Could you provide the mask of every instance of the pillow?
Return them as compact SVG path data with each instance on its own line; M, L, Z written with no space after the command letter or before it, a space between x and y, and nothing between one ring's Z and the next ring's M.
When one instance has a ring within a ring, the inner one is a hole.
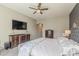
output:
M77 54L75 53L79 53L79 51L75 48L71 48L70 50L69 48L68 54L69 56L73 56Z
M70 56L74 56L78 55L79 57L79 46L73 45L75 46L69 46L63 47L63 55Z

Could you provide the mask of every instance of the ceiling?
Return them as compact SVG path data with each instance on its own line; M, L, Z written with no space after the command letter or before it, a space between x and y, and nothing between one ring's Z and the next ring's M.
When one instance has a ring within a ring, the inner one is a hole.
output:
M16 11L25 15L33 18L37 20L47 19L60 17L64 17L69 16L69 15L71 11L75 5L75 3L42 3L42 8L45 7L49 9L47 11L43 11L43 14L41 15L37 13L35 14L33 14L34 10L27 8L30 7L36 7L37 5L37 3L2 3L4 4L0 4L1 5L5 6L14 10L16 10Z

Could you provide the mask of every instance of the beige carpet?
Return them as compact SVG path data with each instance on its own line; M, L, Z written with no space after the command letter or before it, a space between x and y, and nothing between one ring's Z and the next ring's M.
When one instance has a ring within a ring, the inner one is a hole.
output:
M16 48L9 49L7 50L3 49L0 54L0 56L18 56L18 47L14 47Z

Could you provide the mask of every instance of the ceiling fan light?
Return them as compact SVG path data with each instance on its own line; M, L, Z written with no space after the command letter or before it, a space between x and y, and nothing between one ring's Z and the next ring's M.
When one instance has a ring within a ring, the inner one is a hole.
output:
M37 10L37 13L40 13L40 10Z

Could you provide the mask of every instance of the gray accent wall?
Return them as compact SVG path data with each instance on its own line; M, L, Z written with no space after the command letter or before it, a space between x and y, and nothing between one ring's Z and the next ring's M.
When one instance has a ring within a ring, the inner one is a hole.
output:
M75 28L73 28L73 24L74 22L79 22L79 3L77 3L73 9L69 16L70 20L70 28L72 33L71 34L71 39L72 39L77 42L79 42L79 27ZM78 23L76 24L79 25Z

